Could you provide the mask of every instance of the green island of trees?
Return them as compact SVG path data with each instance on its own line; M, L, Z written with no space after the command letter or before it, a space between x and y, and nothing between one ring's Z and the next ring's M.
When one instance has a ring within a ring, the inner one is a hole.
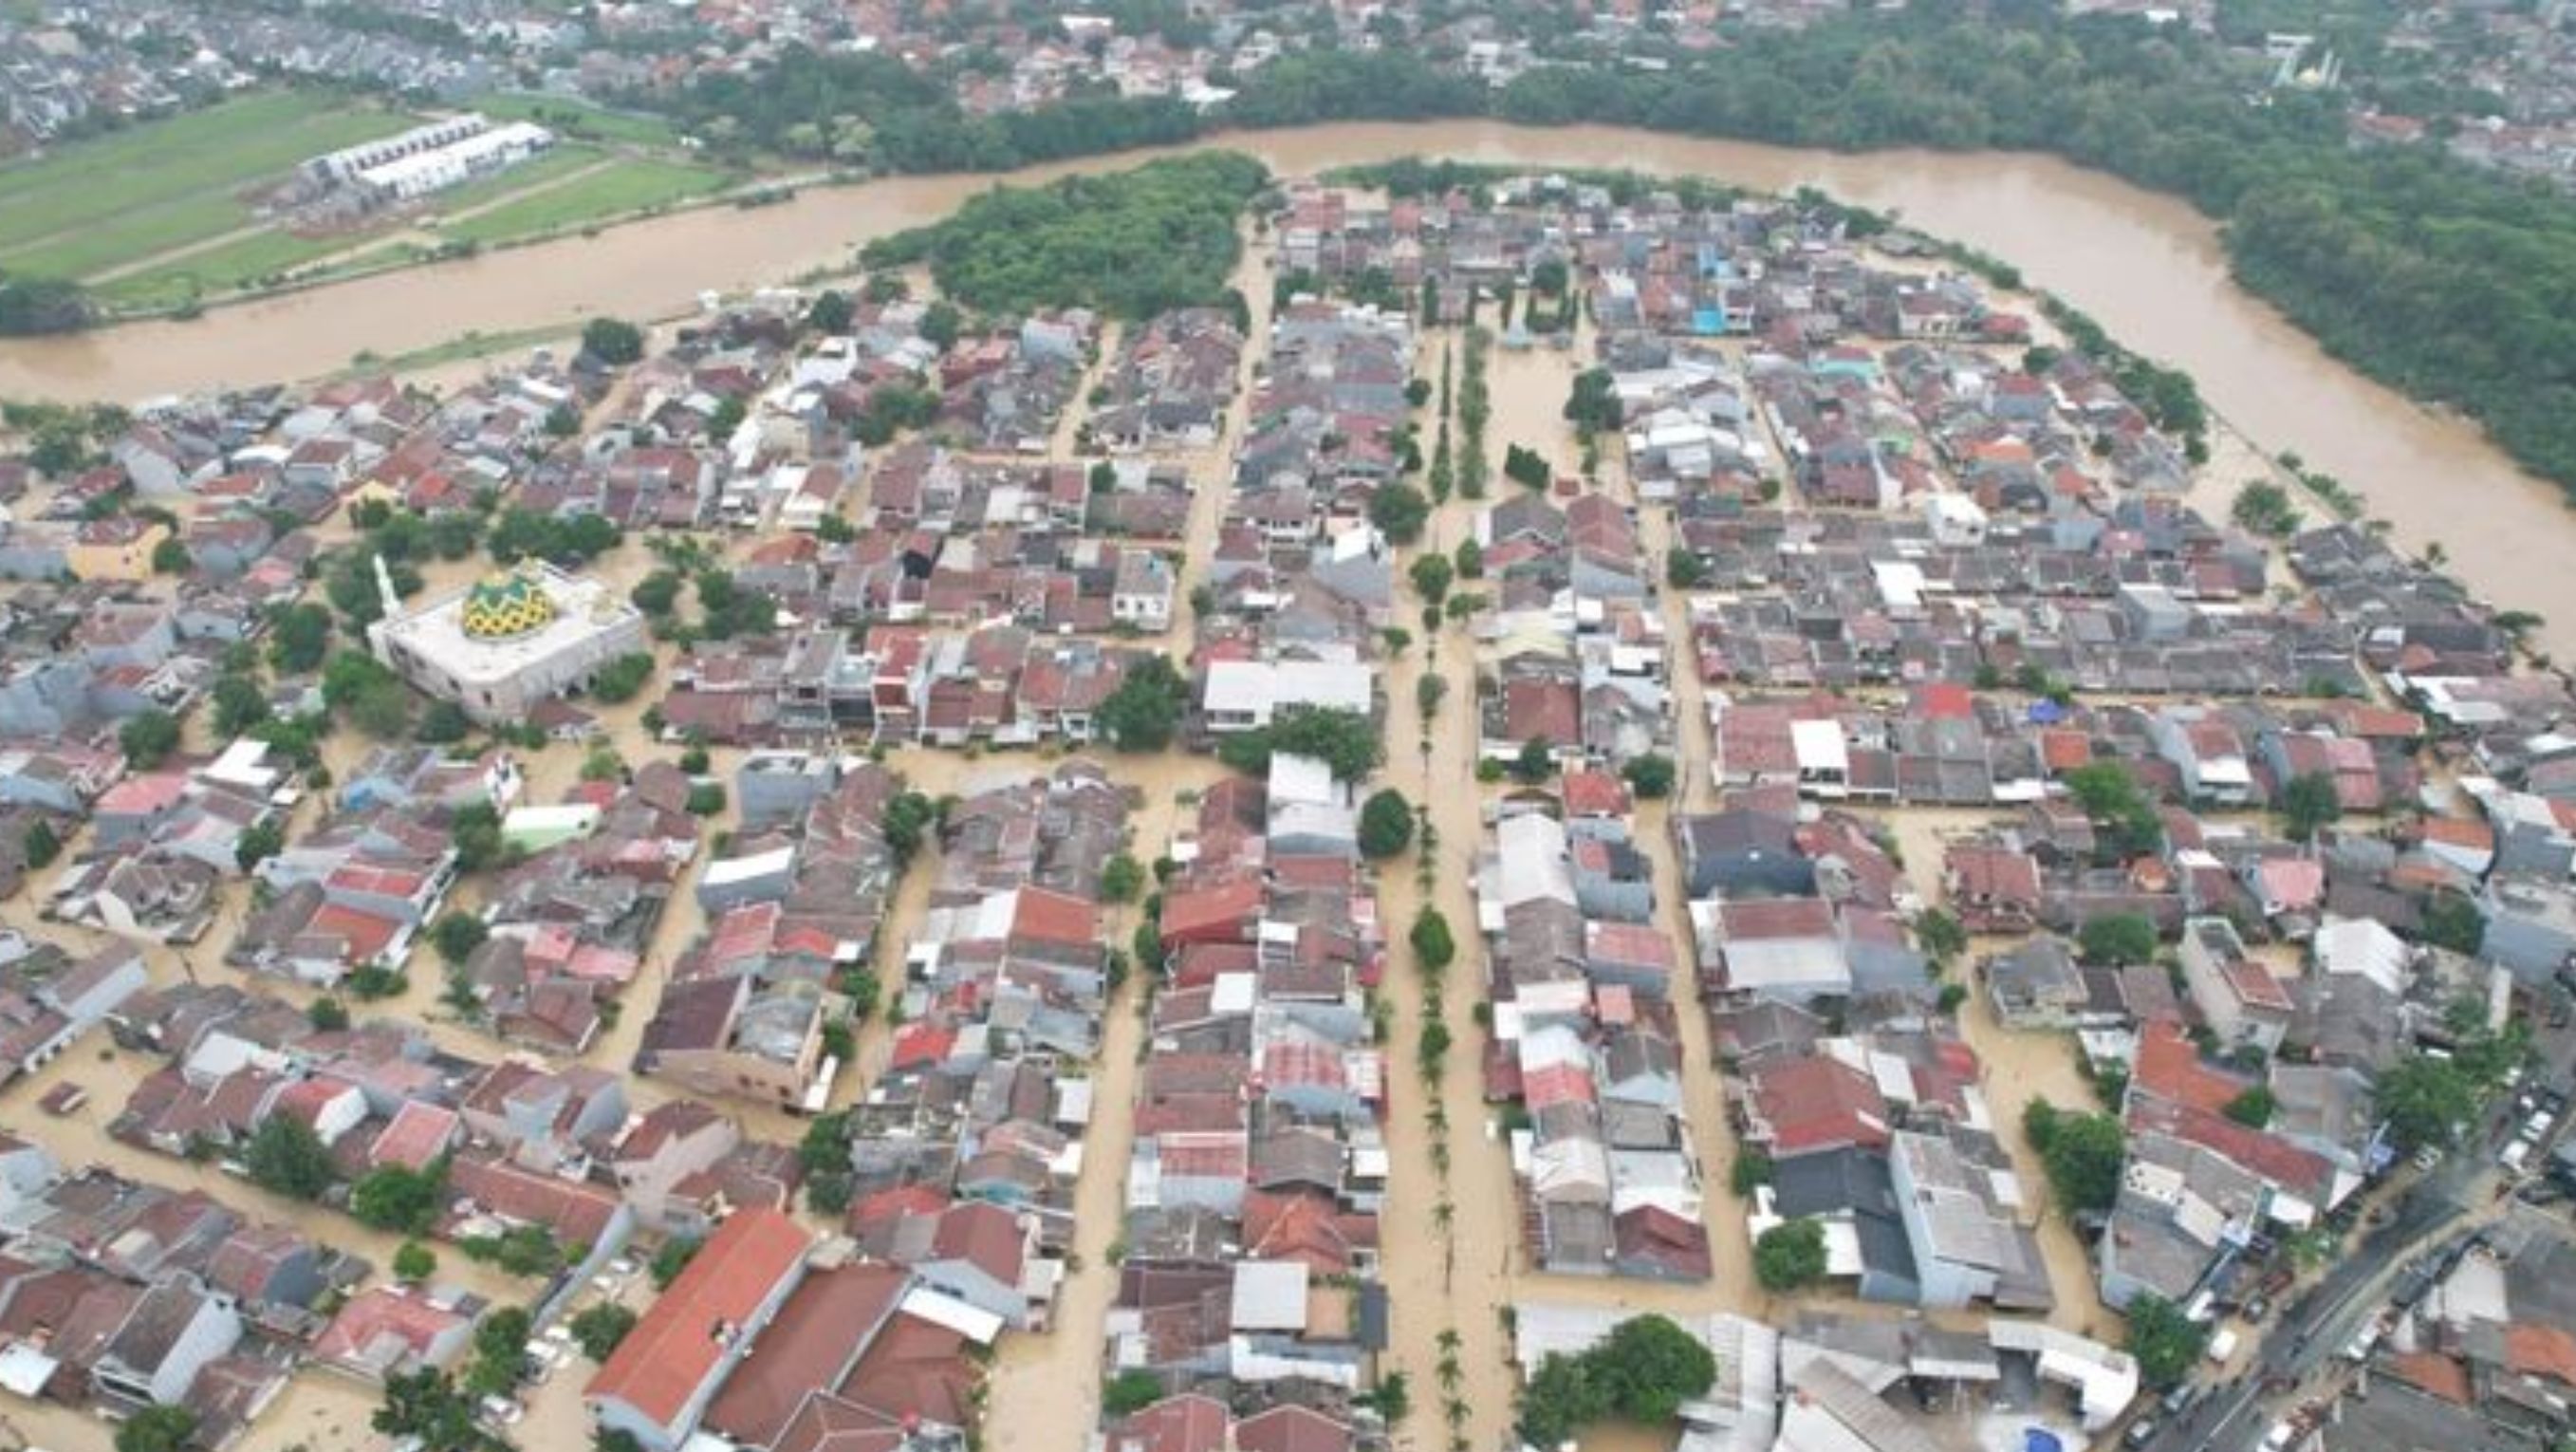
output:
M1218 151L1156 161L1122 173L1062 179L1038 188L998 188L975 197L947 220L868 243L862 260L873 269L928 263L942 294L970 308L999 312L1078 304L1134 319L1175 307L1223 304L1240 251L1237 223L1244 208L1270 181L1265 167L1247 156Z

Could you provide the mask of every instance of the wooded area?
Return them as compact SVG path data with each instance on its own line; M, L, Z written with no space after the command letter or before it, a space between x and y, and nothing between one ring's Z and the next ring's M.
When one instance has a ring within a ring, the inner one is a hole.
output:
M862 260L873 268L927 261L943 294L969 307L994 313L1077 305L1136 320L1179 306L1228 305L1228 285L1241 249L1236 225L1244 208L1270 180L1263 165L1236 152L1208 152L1150 163L1118 174L1066 178L1039 188L998 188L978 196L945 221L869 243Z

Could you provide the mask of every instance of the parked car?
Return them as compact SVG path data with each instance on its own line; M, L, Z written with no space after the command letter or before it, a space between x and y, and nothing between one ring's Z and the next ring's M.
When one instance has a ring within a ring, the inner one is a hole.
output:
M2159 1425L2153 1417L2142 1417L2130 1424L2122 1440L2125 1447L2133 1449L2144 1448L2152 1442L2159 1430Z

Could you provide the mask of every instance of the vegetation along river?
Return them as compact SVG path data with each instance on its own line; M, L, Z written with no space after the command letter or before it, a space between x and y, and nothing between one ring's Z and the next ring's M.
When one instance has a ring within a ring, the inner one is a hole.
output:
M2550 616L2538 642L2562 657L2576 656L2576 588L2555 571L2576 545L2576 520L2559 491L2517 469L2470 424L2426 409L2348 369L2230 279L2214 226L2187 204L2045 156L1902 151L1838 154L1602 128L1531 129L1477 120L1413 124L1347 124L1226 136L1200 144L1244 150L1284 175L1415 154L1522 166L1615 167L1704 177L1773 192L1809 185L2002 259L2095 318L2130 348L2194 375L2208 404L2269 451L2288 450L2356 488L2410 549L2437 542L2476 589L2499 605ZM0 344L0 396L129 402L187 390L312 376L345 368L362 349L387 358L450 342L468 332L515 333L596 314L666 317L690 309L701 290L746 288L846 264L856 243L940 218L985 186L1135 165L1132 152L997 177L910 177L807 190L780 206L687 212L575 238L223 308L195 321L136 324L84 335Z

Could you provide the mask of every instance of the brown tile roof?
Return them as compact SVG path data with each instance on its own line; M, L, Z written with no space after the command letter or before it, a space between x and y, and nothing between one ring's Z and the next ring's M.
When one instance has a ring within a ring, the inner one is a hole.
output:
M796 1273L811 1242L793 1220L776 1210L746 1209L726 1219L616 1349L585 1389L586 1401L620 1400L656 1423L671 1426L721 1361L725 1328L742 1326L783 1279Z
M850 1263L813 1272L790 1296L708 1408L703 1424L747 1446L772 1446L786 1430L808 1393L845 1374L912 1280L907 1270L883 1264Z

